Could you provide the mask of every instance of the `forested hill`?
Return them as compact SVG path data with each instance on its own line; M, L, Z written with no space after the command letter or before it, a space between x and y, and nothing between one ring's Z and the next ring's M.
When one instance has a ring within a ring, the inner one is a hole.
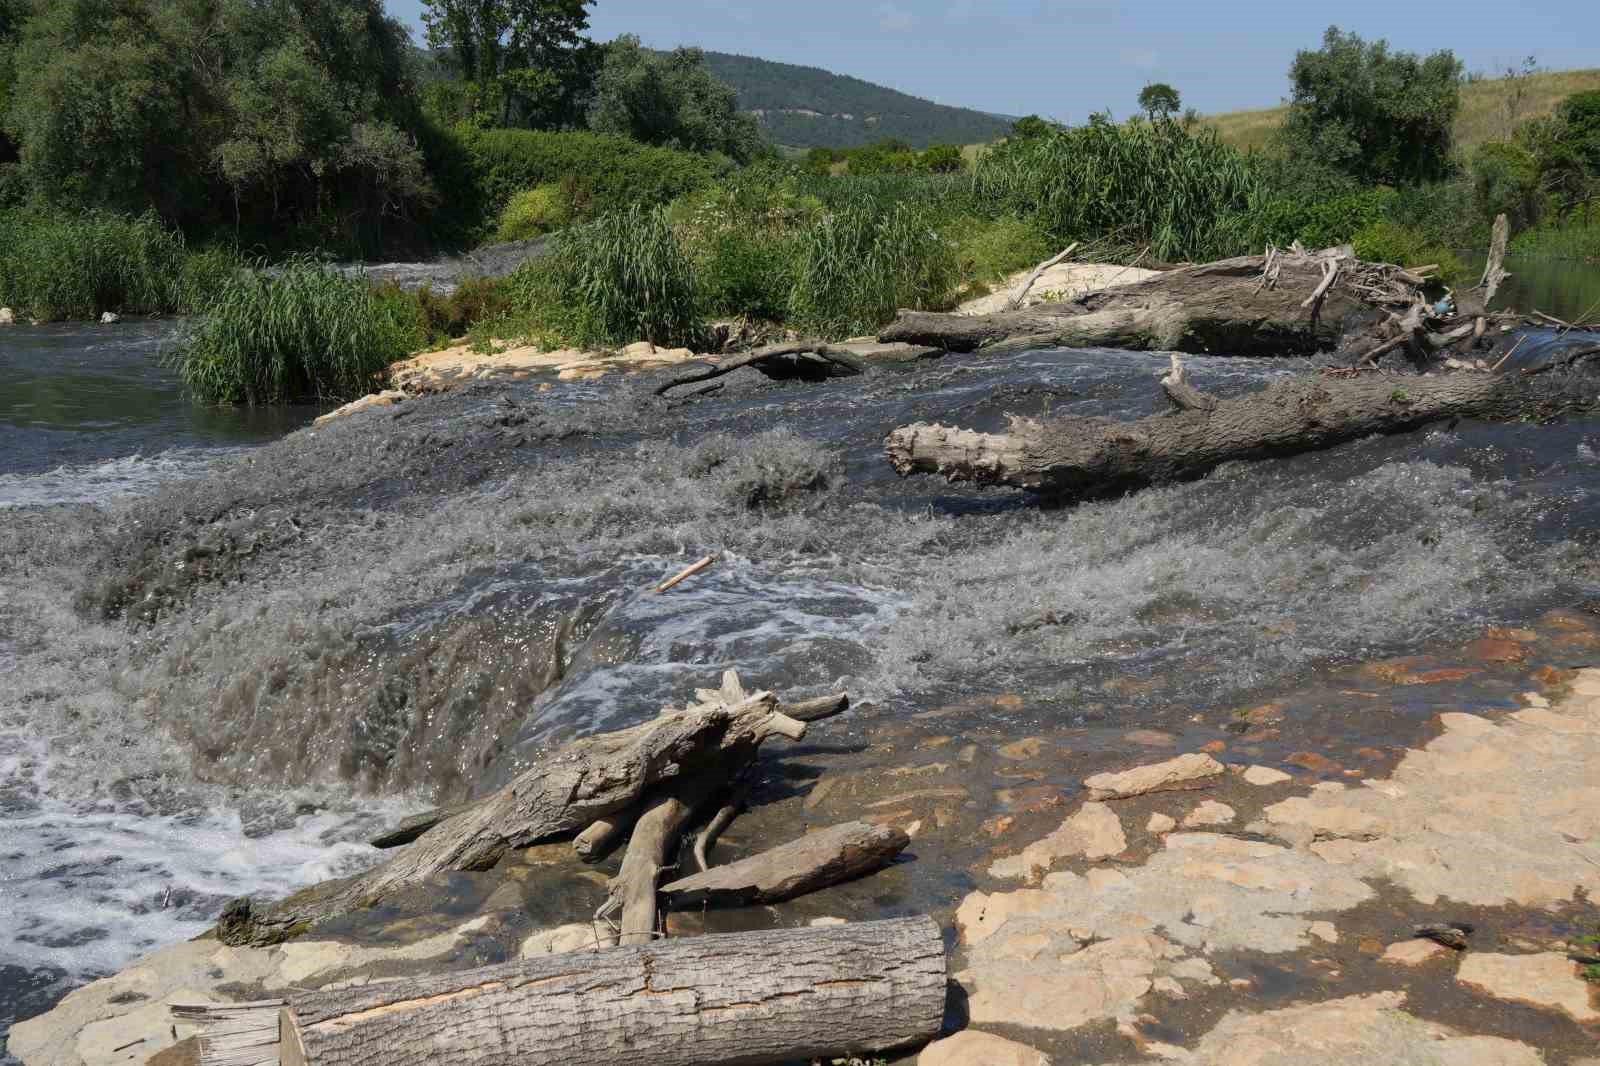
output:
M714 76L737 89L740 109L758 114L764 136L773 143L798 147L857 147L893 137L919 149L935 143L967 144L992 141L1009 131L1011 120L978 111L941 105L855 78L819 69L724 53L705 52L705 66Z

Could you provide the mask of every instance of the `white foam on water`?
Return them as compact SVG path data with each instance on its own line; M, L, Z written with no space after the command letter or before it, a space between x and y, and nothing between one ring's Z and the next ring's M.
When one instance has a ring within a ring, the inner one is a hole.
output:
M234 456L245 449L192 448L168 450L152 456L133 455L76 465L64 465L47 472L32 474L0 473L0 508L108 502L142 496L163 483L198 474L217 461Z

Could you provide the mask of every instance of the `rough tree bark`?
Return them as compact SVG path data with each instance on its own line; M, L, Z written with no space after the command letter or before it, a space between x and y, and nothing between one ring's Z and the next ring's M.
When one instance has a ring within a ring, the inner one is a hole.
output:
M1361 288L1373 270L1397 270L1364 263L1361 271L1339 268L1330 255L1287 252L1268 256L1247 256L1179 268L1138 283L1026 309L970 316L904 310L880 335L880 340L931 345L955 352L1049 346L1100 347L1240 355L1309 353L1334 347L1352 319L1370 320L1376 314Z
M1162 382L1177 411L1127 422L1100 417L1068 417L1045 422L1013 418L1008 433L990 434L922 422L892 431L884 443L888 457L899 473L937 472L950 479L1020 487L1045 494L1083 497L1118 492L1152 483L1198 477L1227 461L1285 455L1321 449L1371 434L1401 432L1452 417L1516 418L1595 406L1593 383L1545 402L1531 392L1523 375L1468 372L1403 377L1369 374L1342 377L1315 375L1293 377L1236 398L1216 399L1190 387L1175 356L1174 371Z
M436 1063L472 1062L480 1066L568 1066L646 1061L654 1066L709 1066L865 1056L927 1041L938 1034L946 1003L946 959L939 925L926 916L839 926L709 936L587 953L551 956L471 971L293 996L282 1005L280 1058L284 1066L431 1066ZM227 1042L202 1037L202 1064L222 1063ZM182 1007L174 1012L204 1018L206 1007Z
M688 780L700 774L723 774L753 759L762 741L775 733L793 737L804 732L804 724L776 711L776 698L767 691L746 696L735 674L729 670L722 690L699 690L697 703L683 709L667 709L655 719L629 729L581 738L539 760L504 789L429 828L388 861L365 873L316 885L277 903L257 906L247 899L230 902L216 929L224 943L270 944L297 936L323 920L364 907L442 872L482 870L493 867L509 850L578 830L635 807L650 789L666 781Z
M862 822L850 822L824 829L750 857L676 880L660 888L672 907L685 907L703 903L716 905L777 903L869 873L889 864L911 841L904 831L891 826L877 826Z

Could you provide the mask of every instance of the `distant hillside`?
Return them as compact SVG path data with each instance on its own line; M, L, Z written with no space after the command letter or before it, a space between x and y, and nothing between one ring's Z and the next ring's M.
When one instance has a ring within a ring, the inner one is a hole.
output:
M834 74L824 70L723 53L706 52L705 66L713 75L736 89L742 109L757 115L767 140L777 144L799 147L855 147L894 137L920 149L935 143L970 144L995 140L1009 131L1011 119L977 111L940 105L855 78Z
M1600 89L1600 69L1533 74L1526 81L1525 96L1515 115L1511 114L1512 86L1507 79L1484 79L1463 85L1461 110L1454 131L1458 146L1469 149L1485 141L1506 139L1518 123L1550 114L1565 97L1574 93ZM1281 107L1226 113L1207 117L1203 121L1217 129L1221 139L1242 149L1264 148L1283 121L1287 108Z

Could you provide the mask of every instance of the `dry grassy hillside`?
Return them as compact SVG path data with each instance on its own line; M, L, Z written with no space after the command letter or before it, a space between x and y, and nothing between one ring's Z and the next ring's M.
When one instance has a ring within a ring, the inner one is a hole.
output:
M1537 73L1525 79L1520 103L1515 100L1513 82L1506 79L1481 80L1464 85L1462 91L1462 107L1455 129L1457 144L1467 149L1485 141L1507 138L1520 122L1550 114L1563 98L1577 92L1600 89L1600 69ZM1223 140L1242 149L1264 148L1285 116L1286 108L1281 107L1235 112L1206 117L1204 122L1217 129Z

